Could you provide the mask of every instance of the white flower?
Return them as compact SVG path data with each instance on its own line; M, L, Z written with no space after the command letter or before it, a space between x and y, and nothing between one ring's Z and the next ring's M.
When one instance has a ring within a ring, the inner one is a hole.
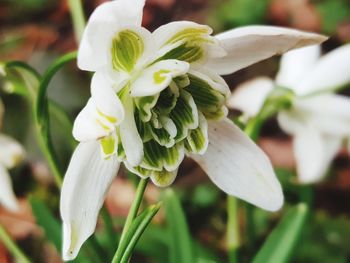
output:
M12 185L9 173L8 174L8 169L10 169L17 165L24 157L24 151L20 144L13 139L7 136L0 133L0 202L3 206L9 210L14 211L18 211L18 206L17 201L12 189ZM0 128L1 128L3 113L4 113L4 109L1 99L0 102Z
M263 152L230 121L226 117L225 101L229 94L228 86L220 75L229 74L256 62L291 49L325 41L324 36L282 28L263 26L243 27L213 37L210 27L186 21L173 22L160 27L152 33L141 26L144 0L117 0L100 5L89 18L78 53L78 65L81 69L95 72L91 84L91 98L76 119L73 134L77 140L81 142L74 153L65 177L61 197L61 213L64 225L63 259L74 259L83 243L94 231L98 215L111 181L116 174L121 162L130 170L142 177L149 177L156 185L167 186L174 181L179 165L186 154L198 162L217 186L228 194L236 196L265 209L273 211L279 209L284 201L281 187L274 174L271 164Z
M257 115L269 93L276 87L290 88L296 95L291 108L278 113L278 123L283 130L293 136L293 143L294 153L297 163L297 170L300 183L313 183L322 179L335 156L339 150L343 141L350 138L350 98L332 93L334 90L350 82L350 44L341 47L320 58L320 46L316 45L289 52L282 57L280 70L275 81L265 77L258 78L243 84L234 92L228 103L229 107L241 110L247 118Z

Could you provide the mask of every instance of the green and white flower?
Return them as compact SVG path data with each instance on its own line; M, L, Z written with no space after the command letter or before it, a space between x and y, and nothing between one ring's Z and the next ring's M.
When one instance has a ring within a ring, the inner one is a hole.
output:
M14 211L18 211L18 206L16 198L14 193L12 189L12 184L10 176L8 170L14 167L23 160L24 155L24 151L20 144L13 139L5 135L0 133L0 202L3 206L9 210ZM4 109L2 102L0 98L0 128L1 128Z
M287 88L294 92L295 96L289 109L280 111L277 119L280 127L287 133L293 136L293 145L299 181L303 183L314 183L320 181L326 173L328 168L345 140L350 140L350 98L341 95L333 94L336 89L350 83L350 45L348 44L320 57L320 45L312 46L289 52L282 56L281 67L275 81L265 77L255 79L241 85L233 94L228 103L229 107L241 110L247 119L257 115L269 94L277 88Z
M142 12L145 0L118 0L101 4L90 17L81 42L78 54L78 65L80 69L95 72L91 84L91 98L76 119L73 132L74 137L81 142L74 153L65 177L61 197L61 213L64 224L63 258L69 260L75 257L84 241L94 232L98 215L109 186L122 162L131 171L144 178L149 177L157 186L168 186L174 181L180 164L186 155L197 161L216 185L228 194L236 196L265 209L273 211L279 209L284 201L281 187L265 154L226 117L227 111L225 103L230 93L228 86L220 75L229 74L264 59L291 49L322 42L326 39L320 35L276 27L258 26L239 28L213 37L211 27L187 21L173 22L160 27L152 33L141 26Z

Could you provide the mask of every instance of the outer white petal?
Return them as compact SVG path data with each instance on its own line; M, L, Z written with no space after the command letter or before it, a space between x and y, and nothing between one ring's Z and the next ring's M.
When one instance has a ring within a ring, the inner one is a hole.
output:
M15 196L12 189L12 184L9 173L8 172L6 168L2 165L0 165L0 202L3 206L9 210L13 211L17 211L18 209L18 204Z
M347 44L329 53L321 58L315 66L312 71L308 73L307 77L294 88L300 94L306 94L320 90L336 88L344 85L350 82L350 44Z
M0 165L2 165L6 167L7 168L11 168L15 166L20 162L23 160L25 154L24 150L20 144L15 140L5 135L1 134L0 135Z
M257 115L264 103L268 95L274 87L274 82L270 79L266 77L259 77L257 78L246 82L237 87L234 91L229 99L228 98L227 106L232 109L237 109L241 111L248 117L253 117Z
M104 3L97 7L90 17L86 27L84 31L78 53L78 67L84 70L95 71L107 64L107 54L111 38L118 29L127 26L141 26L142 18L142 13L145 2L145 0L116 0Z
M125 108L125 116L124 121L120 125L120 129L119 129L121 141L126 155L126 158L129 164L134 167L138 166L141 162L143 158L143 143L137 129L134 117L134 106L131 97L128 96L123 100Z
M61 194L60 210L63 221L63 256L64 260L71 260L75 258L79 251L82 245L90 235L94 232L99 212L102 206L109 187L119 168L119 164L114 155L108 159L104 159L101 155L99 141L92 141L79 144L74 152L64 179Z
M266 59L275 55L280 55L290 50L310 45L318 44L326 40L326 37L317 34L304 32L296 30L278 27L268 26L247 26L227 31L216 36L226 50L228 54L227 56L219 58L213 58L208 61L207 67L221 75L225 75L230 74L255 63L262 60Z
M169 86L173 78L187 73L190 67L189 63L172 59L160 61L145 69L142 73L137 79L131 86L131 95L135 97L150 96L154 95L160 92Z
M305 126L308 118L304 112L293 109L291 110L278 112L277 119L279 125L283 131L291 135L293 135L304 129Z
M228 194L236 196L264 209L272 211L278 210L283 205L283 195L281 186L275 175L271 164L264 152L227 118L220 122L209 122L209 146L206 153L203 156L199 155L190 155L202 168L219 188Z
M101 72L96 72L92 78L91 87L91 95L99 113L104 115L112 121L114 125L118 125L122 121L124 117L124 109L122 104L119 98L113 88L113 83L111 79L105 74Z
M281 61L280 69L277 75L276 79L276 83L281 86L293 89L296 86L304 80L302 79L306 77L316 63L319 58L321 53L321 49L320 45L314 45L308 47L302 48L287 52L282 56Z
M333 94L328 94L302 99L296 100L294 108L300 112L300 116L303 113L306 122L316 127L324 133L329 134L336 136L340 136L347 137L350 133L350 99L345 96Z
M74 122L73 129L73 135L76 140L83 142L83 141L94 140L107 136L115 129L114 125L106 121L102 123L103 127L99 122L101 118L98 115L95 102L90 98L85 107L81 111L76 118Z
M312 127L308 126L295 135L293 142L294 152L297 164L298 176L301 183L314 183L320 181L324 176L331 162L335 156L339 149L341 145L341 138L337 137L326 136L322 135L319 131Z

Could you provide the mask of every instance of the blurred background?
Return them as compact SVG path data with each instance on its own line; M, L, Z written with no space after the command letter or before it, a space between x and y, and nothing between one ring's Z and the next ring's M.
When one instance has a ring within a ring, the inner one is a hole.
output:
M345 148L338 154L326 178L322 183L312 186L299 186L296 180L295 167L290 138L278 128L276 121L272 119L264 125L259 144L269 155L283 184L286 200L285 209L299 201L300 195L312 203L313 209L308 218L305 227L291 258L291 262L312 262L341 263L350 262L350 160ZM152 30L165 23L176 20L190 20L210 25L216 33L239 26L254 24L276 25L323 33L331 37L323 46L325 53L350 41L350 2L345 0L147 0L144 14L143 25ZM11 135L23 144L27 152L26 162L11 171L15 191L20 200L21 213L11 213L0 207L0 222L34 262L62 262L55 245L60 237L56 225L60 223L58 209L59 193L54 185L52 177L38 146L32 121L32 110L25 98L7 93L5 83L0 81L0 95L6 109L2 132ZM21 60L28 62L42 73L55 58L77 48L67 2L63 0L0 0L0 61ZM206 254L211 261L202 262L227 262L225 246L226 220L226 197L209 180L202 170L188 159L182 165L174 186L181 199L196 248ZM50 98L64 107L72 121L85 104L90 94L90 75L78 70L72 62L56 75L49 89ZM243 263L249 261L285 211L272 214L250 207L253 222L247 222L245 205L242 201L239 205L240 243L239 252ZM155 221L140 240L136 254L130 262L164 262L167 253L166 236L162 230L164 226L164 214L161 209ZM115 229L120 230L122 218L126 216L134 194L133 177L121 172L113 184L107 198L106 209L112 216ZM240 71L226 78L232 90L240 83L255 76L265 75L274 77L278 69L279 58L275 57ZM72 136L64 132L53 122L52 131L56 149L63 167L67 167L71 154ZM84 0L83 4L86 17L104 0ZM162 190L150 185L145 198L150 202L157 200ZM42 214L46 215L46 222L52 222L57 232L53 238L42 225ZM5 248L0 242L0 263L14 262ZM252 239L248 223L254 226L254 238ZM102 245L106 241L103 232L98 238ZM239 112L231 112L232 117L239 116Z

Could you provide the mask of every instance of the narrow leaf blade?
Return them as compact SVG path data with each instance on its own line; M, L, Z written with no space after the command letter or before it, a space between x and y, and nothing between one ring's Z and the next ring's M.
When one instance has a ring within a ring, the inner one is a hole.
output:
M189 230L184 213L179 200L176 194L172 189L165 190L164 198L164 202L166 213L166 219L168 228L171 239L169 246L169 262L174 263L180 262L185 263L190 263L195 262L194 257L193 251L193 246L189 232Z
M265 242L262 247L254 258L253 263L278 262L282 263L287 262L290 258L294 248L300 235L308 214L308 207L304 204L299 204L288 211L277 226L272 232Z

